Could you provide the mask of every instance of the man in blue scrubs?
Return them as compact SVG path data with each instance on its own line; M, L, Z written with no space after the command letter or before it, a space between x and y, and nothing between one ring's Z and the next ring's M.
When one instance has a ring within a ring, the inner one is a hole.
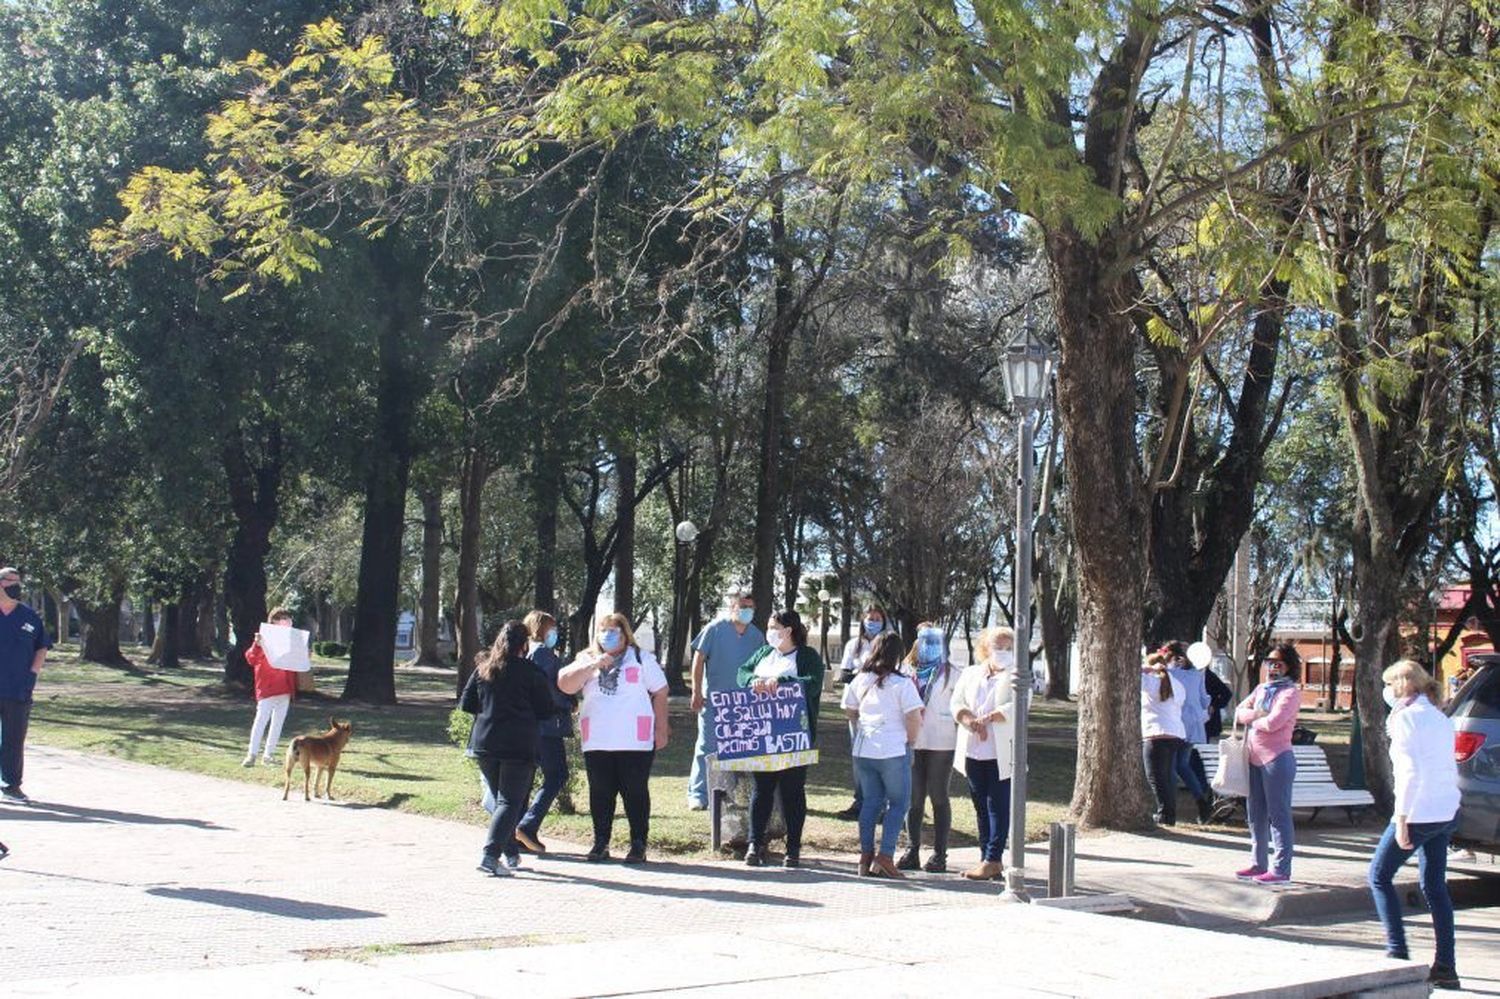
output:
M35 683L52 643L46 633L42 619L32 608L22 602L21 575L14 567L0 568L0 786L0 794L7 800L22 802L29 800L22 789L24 749Z
M707 705L709 693L738 688L738 668L766 643L764 633L752 623L756 603L748 593L736 587L727 594L724 616L708 624L693 642L691 710L698 715L698 736L690 771L688 793L689 809L704 810L708 805L709 782L705 756L716 751L712 736Z

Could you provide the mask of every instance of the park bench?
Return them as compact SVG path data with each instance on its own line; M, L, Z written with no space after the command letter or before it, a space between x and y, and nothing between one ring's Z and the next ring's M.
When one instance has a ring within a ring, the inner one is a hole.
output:
M1297 770L1293 785L1292 808L1312 811L1309 821L1315 822L1322 808L1343 808L1351 824L1355 823L1360 813L1374 804L1373 796L1366 790L1340 788L1334 780L1325 751L1315 744L1293 746L1292 750L1296 756ZM1216 774L1219 761L1218 743L1194 744L1211 781Z

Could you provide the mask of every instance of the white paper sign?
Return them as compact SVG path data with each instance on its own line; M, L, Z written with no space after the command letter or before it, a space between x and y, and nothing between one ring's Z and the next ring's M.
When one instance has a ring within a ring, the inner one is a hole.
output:
M260 627L259 634L261 647L273 667L288 671L305 672L311 669L309 651L310 632L291 627L263 623Z

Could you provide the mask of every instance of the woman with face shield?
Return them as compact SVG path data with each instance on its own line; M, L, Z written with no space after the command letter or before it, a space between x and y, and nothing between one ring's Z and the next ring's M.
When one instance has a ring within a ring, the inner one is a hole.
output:
M1266 679L1237 707L1236 719L1247 728L1246 740L1249 759L1249 793L1246 804L1251 837L1252 865L1235 873L1238 878L1268 885L1290 881L1294 837L1291 800L1297 765L1291 741L1301 703L1300 678L1301 658L1293 646L1284 642L1272 648L1263 663Z
M897 861L898 870L924 869L932 873L947 872L946 857L952 818L949 796L949 782L953 767L957 728L951 708L951 702L961 671L949 662L943 630L934 623L924 622L918 626L916 639L904 662L913 676L924 705L922 724L913 747L911 800L907 818L908 848ZM932 801L933 829L932 852L925 866L921 864L920 850L927 799Z

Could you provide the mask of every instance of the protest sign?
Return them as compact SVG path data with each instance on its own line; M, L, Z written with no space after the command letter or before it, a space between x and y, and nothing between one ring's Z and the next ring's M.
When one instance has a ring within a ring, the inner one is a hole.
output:
M286 626L263 623L259 630L260 644L271 666L279 669L296 672L305 672L310 670L309 644L310 632Z
M765 694L746 689L710 692L710 719L717 749L715 766L721 770L770 772L816 763L819 753L813 748L806 701L800 684L781 684L774 693Z

